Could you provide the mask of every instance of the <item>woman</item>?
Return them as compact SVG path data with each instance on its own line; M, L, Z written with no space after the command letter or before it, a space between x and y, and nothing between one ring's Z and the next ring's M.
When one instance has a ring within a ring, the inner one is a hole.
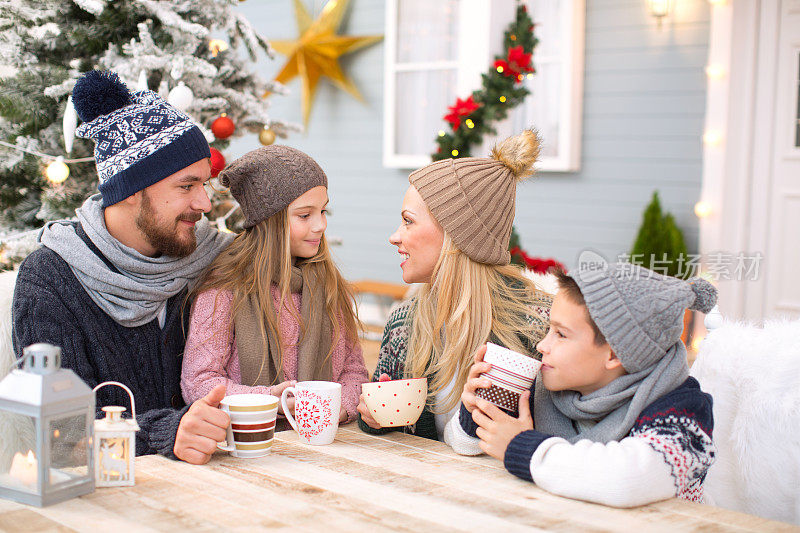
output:
M536 288L510 260L508 248L514 214L516 184L530 173L539 152L539 141L534 131L526 131L502 142L494 148L490 158L447 159L433 163L412 173L402 208L402 224L389 240L405 258L401 265L405 283L422 283L416 296L398 307L388 319L373 380L428 377L428 404L416 424L403 430L423 437L441 440L445 425L455 412L474 354L485 342L490 341L541 359L534 347L548 330L551 298ZM371 433L389 431L380 427L366 408L362 394L358 408L360 428Z

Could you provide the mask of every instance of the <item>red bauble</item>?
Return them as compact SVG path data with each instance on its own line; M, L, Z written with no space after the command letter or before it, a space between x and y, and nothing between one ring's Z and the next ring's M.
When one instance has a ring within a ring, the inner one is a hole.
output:
M230 137L234 133L235 129L234 122L226 115L224 114L212 122L211 128L212 132L217 139L224 139Z
M211 176L216 177L224 169L226 162L224 157L220 151L213 147L209 149L211 153L210 159L211 165Z

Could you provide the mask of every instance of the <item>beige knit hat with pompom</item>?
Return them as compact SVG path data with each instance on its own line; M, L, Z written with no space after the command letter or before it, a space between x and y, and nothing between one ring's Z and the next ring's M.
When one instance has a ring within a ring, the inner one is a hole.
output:
M511 258L508 248L515 212L516 184L533 173L533 165L539 156L540 141L535 131L527 130L496 144L489 158L469 157L436 161L410 174L409 181L419 192L435 219L439 222L458 248L476 262L497 265L509 264Z

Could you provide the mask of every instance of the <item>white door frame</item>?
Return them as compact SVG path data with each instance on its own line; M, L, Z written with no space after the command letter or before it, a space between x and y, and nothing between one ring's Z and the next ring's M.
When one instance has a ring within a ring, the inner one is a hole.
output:
M736 0L712 7L709 65L721 66L724 75L718 79L709 77L707 89L702 199L711 205L711 214L700 220L700 251L705 259L718 251L736 254L761 252L764 256L757 279L749 281L721 280L716 283L720 291L719 303L721 312L729 318L759 320L765 318L769 277L766 270L770 245L770 208L773 173L773 156L778 65L778 55L781 2L800 5L800 0Z

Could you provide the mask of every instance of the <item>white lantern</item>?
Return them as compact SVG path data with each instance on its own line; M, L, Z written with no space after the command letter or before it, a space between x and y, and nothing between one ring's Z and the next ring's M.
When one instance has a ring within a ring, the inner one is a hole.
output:
M135 433L140 429L136 421L136 413L133 395L129 388L120 382L104 382L94 388L95 392L102 387L108 385L116 385L127 391L130 398L132 418L123 420L122 415L126 408L118 406L108 406L101 408L106 414L105 418L96 420L94 424L94 453L96 458L95 483L96 487L129 486L134 485Z
M0 383L0 421L8 435L0 452L0 497L39 507L56 503L91 492L94 488L92 435L95 412L94 393L72 370L61 368L61 349L55 346L39 343L24 348L23 357L13 365L23 362L23 369L13 369Z

